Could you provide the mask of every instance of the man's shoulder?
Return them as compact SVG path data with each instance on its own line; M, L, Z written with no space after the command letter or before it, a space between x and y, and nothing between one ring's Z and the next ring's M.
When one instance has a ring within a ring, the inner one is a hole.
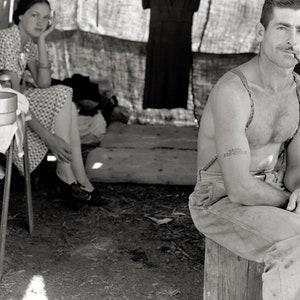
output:
M223 95L227 95L242 97L247 94L247 90L246 90L242 81L240 77L235 73L234 69L232 69L223 74L217 82L212 90L212 96Z
M219 80L211 92L208 100L208 104L213 114L217 114L221 113L223 116L227 115L227 119L238 115L246 121L249 116L251 108L251 101L249 101L249 93L242 81L240 76L230 70L223 75ZM237 67L237 69L243 72L243 68Z

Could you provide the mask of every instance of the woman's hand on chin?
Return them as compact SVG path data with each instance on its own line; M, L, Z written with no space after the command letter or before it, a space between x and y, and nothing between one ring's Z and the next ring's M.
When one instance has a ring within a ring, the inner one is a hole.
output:
M47 36L53 32L57 23L55 16L55 12L53 12L53 17L52 15L49 19L49 24L46 30L40 35L39 39L43 39L45 40Z

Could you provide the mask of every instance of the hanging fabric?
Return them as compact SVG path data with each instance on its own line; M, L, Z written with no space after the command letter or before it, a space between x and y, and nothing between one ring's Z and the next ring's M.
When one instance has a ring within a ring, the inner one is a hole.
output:
M199 8L200 0L142 0L143 9L151 8L149 39L147 45L147 52L145 82L143 108L187 108L187 103L189 80L189 74L192 62L191 39L191 34L193 15Z

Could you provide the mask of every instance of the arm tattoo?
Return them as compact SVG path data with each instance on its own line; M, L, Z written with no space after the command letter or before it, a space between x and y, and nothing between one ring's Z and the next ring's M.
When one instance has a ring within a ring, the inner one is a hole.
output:
M225 157L229 157L237 155L247 155L247 151L245 150L240 149L242 148L234 148L229 150L223 155L224 159Z

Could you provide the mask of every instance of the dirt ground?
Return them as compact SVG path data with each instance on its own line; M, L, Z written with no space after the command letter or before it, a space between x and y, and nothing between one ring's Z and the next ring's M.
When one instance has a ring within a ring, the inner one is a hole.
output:
M23 187L18 177L13 176L13 190L10 203L4 275L0 284L0 299L36 299L40 300L53 299L116 300L142 300L146 299L167 300L202 300L202 288L204 249L203 238L194 227L190 217L187 205L187 199L193 187L116 184L96 184L98 188L109 201L108 207L97 208L85 206L82 210L74 210L63 201L55 196L55 187L50 177L40 173L33 176L33 202L35 227L33 236L30 236L26 228L26 208Z

